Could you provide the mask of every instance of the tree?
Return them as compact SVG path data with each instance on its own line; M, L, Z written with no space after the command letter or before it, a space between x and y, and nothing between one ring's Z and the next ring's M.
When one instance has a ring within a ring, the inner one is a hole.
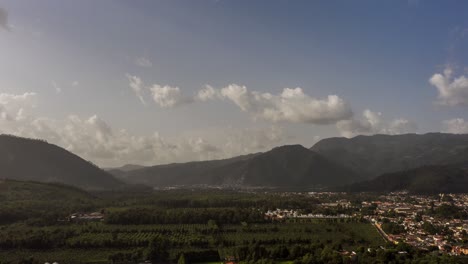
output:
M155 237L150 243L148 247L147 258L152 261L155 262L164 262L168 259L169 255L168 248L169 250L169 242L167 239L159 237Z
M182 253L179 258L178 260L178 264L187 264L187 261L185 255Z

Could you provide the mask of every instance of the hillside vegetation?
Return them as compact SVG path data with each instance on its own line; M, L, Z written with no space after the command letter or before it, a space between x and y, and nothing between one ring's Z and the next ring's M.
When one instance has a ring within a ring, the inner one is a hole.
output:
M358 175L340 165L333 162L322 156L299 145L293 145L274 148L270 151L222 160L195 162L155 166L126 172L120 171L114 173L129 182L148 184L154 186L189 185L199 184L220 185L249 186L286 187L331 186L352 182L361 179Z
M26 182L13 180L0 180L0 224L4 224L22 221L27 221L32 224L56 223L58 218L75 211L88 210L92 208L96 200L91 194L74 187L53 183Z
M430 133L422 135L415 134L395 135L358 136L353 138L332 138L324 139L315 144L311 149L316 152L337 163L349 168L358 174L369 178L373 178L386 173L396 172L431 165L468 164L468 135L464 135L437 133Z
M466 193L468 186L468 170L463 168L452 166L425 166L420 168L394 173L385 174L376 178L371 180L353 184L344 187L340 190L355 192L389 192L406 190L412 193L423 194L452 193Z

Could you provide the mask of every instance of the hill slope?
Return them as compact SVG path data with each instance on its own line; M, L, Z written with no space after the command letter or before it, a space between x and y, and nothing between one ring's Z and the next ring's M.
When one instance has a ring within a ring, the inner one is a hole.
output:
M116 179L110 174L102 170L96 166L73 154L60 147L53 145L43 141L23 138L6 135L0 135L0 179L5 178L19 180L46 182L58 182L90 190L111 189L119 187L122 183Z
M428 165L463 164L468 162L468 135L461 135L437 133L431 133L422 135L413 134L397 135L388 135L358 136L350 139L346 138L330 138L322 140L315 144L311 149L333 161L353 170L355 172L368 178L373 178L385 173L401 171Z
M339 190L355 192L387 192L407 190L412 193L426 194L447 193L464 193L468 192L468 170L463 168L452 166L427 166L414 169L395 173L385 174L372 180L353 184L341 188Z
M223 160L196 162L155 166L127 172L124 177L132 183L143 183L155 186L186 185L202 184L219 185L256 186L285 187L333 186L356 181L358 176L341 166L299 145L277 147L268 152L248 155Z
M96 198L86 192L75 187L54 183L43 183L27 181L5 180L0 180L0 225L24 221L35 225L56 224L58 218L62 218L73 212L80 211L85 211L94 209L96 205Z
M56 183L44 183L29 181L21 181L6 179L8 180L0 180L0 199L3 203L12 202L22 202L29 201L33 202L52 201L77 200L89 201L95 198L87 192L75 187L65 185Z

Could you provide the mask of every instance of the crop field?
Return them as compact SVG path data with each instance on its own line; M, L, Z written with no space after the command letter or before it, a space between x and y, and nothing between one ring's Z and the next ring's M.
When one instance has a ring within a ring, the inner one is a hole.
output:
M170 246L169 255L175 258L182 252L201 252L208 257L199 261L217 261L225 255L234 254L236 248L253 246L261 246L273 252L275 248L284 248L288 250L294 247L314 245L321 247L326 246L351 250L355 250L359 247L376 247L385 243L374 228L368 223L325 220L315 220L308 223L273 223L213 226L208 224L152 225L113 225L102 223L72 224L68 225L28 228L24 228L20 225L16 225L0 228L0 243L2 249L9 249L0 251L0 259L7 261L15 261L32 258L37 261L65 261L76 260L76 263L106 263L117 254L129 254L142 255L150 243L156 239L166 239ZM35 248L34 239L51 239L52 246L47 250ZM15 239L11 238L11 233L15 233Z

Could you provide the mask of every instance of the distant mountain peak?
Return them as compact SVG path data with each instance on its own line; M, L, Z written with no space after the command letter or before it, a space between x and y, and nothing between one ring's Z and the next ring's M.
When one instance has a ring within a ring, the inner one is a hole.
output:
M271 151L310 151L310 150L303 146L299 144L294 144L290 145L285 145L272 148Z

